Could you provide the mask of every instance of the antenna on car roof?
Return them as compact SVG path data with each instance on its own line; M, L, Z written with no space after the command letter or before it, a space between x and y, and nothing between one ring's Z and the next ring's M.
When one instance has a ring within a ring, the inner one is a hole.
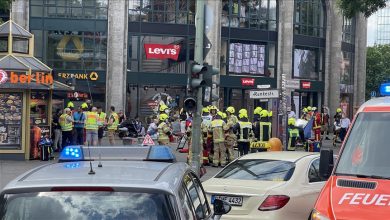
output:
M92 166L92 160L90 152L89 144L87 141L87 146L89 155L90 169L89 173L87 174L91 175L94 175L95 173Z

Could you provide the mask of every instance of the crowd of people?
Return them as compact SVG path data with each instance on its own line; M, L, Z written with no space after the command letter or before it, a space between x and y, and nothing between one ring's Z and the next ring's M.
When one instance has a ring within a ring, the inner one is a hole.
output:
M115 145L115 134L120 122L126 119L126 117L121 110L118 114L115 111L115 107L111 106L108 114L104 113L101 106L92 106L91 102L88 100L76 108L72 102L69 102L64 110L59 110L53 115L52 126L54 130L54 134L53 149L56 151L61 151L63 147L71 145L87 145L91 146L102 145L102 140L106 131L110 145Z

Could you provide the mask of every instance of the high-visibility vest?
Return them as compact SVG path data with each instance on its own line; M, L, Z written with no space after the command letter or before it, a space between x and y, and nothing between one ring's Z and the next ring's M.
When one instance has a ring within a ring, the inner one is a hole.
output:
M213 139L214 143L221 143L225 141L224 132L224 127L226 127L226 125L224 121L220 119L216 119L211 122L211 128L213 136Z
M119 116L116 114L118 113L112 112L110 116L110 120L112 116L114 119L113 123L107 128L110 130L117 130L117 129L119 122Z
M166 141L168 140L169 142L169 137L167 133L171 130L170 129L166 123L165 122L161 122L158 126L158 141Z
M105 121L106 115L106 113L102 112L99 114L97 115L99 115L98 120L98 126L103 126Z
M97 130L98 128L98 121L99 117L97 113L95 112L87 112L86 115L85 129L90 130Z
M247 142L251 141L249 139L250 134L252 131L252 123L250 122L246 122L240 121L238 122L240 126L240 136L238 140L240 142ZM246 133L245 137L244 134L244 133Z
M59 119L59 123L61 127L61 130L64 131L72 131L73 127L73 122L67 122L66 118L69 116L66 114L62 114Z
M260 141L269 141L269 140L271 137L271 126L272 126L271 122L261 122L263 121L259 122L260 130L259 142Z
M287 150L292 151L294 151L296 148L296 141L299 136L299 130L296 128L292 128L294 129L289 129L289 133L288 148Z

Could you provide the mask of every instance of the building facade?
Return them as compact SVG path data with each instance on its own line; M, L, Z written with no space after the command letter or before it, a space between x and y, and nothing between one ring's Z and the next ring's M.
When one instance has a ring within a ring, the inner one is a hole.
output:
M25 25L35 36L36 56L53 68L59 81L75 84L76 92L92 98L94 102L123 109L132 117L143 118L150 115L160 99L172 106L180 107L186 94L188 63L194 59L195 31L195 0L82 0L78 1L64 0L16 0L13 4L14 17L23 21L15 21ZM288 105L299 114L304 106L328 106L332 114L340 106L351 118L355 108L364 102L365 87L366 35L367 21L361 14L352 19L345 19L336 6L336 1L326 0L296 0L292 1L270 0L221 0L220 16L216 16L220 25L220 45L213 45L220 49L220 66L219 105L221 109L231 105L237 108L248 108L250 114L256 106L271 109L277 116L280 108L280 98L251 99L251 92L259 87L279 90L285 86L286 91L285 95ZM173 56L160 55L156 56L155 52L162 53L159 47L175 51ZM18 16L18 9L22 8L29 12ZM74 94L65 94L70 98L74 98Z
M385 8L378 10L377 14L376 12L377 22L377 33L375 43L378 44L382 45L383 44L389 44L390 42L390 5L388 2L387 5Z

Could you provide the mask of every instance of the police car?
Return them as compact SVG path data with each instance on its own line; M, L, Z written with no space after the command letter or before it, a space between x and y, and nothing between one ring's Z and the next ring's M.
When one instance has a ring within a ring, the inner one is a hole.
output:
M48 164L34 169L20 176L8 184L0 194L0 219L6 220L29 219L33 220L52 219L60 220L87 219L130 219L134 220L141 219L159 220L174 219L218 219L224 214L230 211L230 204L219 200L212 211L208 202L200 180L190 168L184 163L176 162L175 157L170 148L165 146L90 147L76 146L69 146L62 151L58 163Z

